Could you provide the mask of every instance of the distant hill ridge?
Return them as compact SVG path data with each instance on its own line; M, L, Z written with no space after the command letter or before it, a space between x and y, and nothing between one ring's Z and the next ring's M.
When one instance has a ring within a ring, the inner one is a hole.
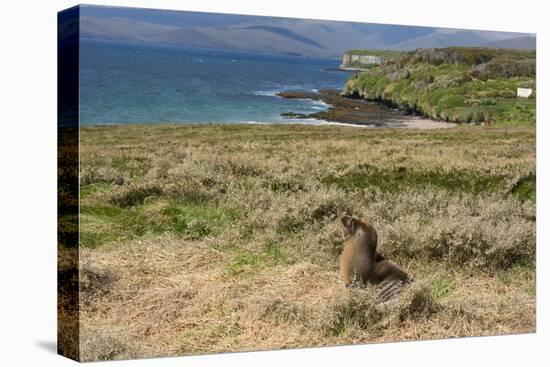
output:
M534 37L524 33L503 32L392 25L320 20L236 15L171 11L94 6L81 6L81 37L136 42L169 44L190 47L221 48L237 50L286 54L297 54L306 56L340 58L346 50L357 49L369 49L410 50L422 47L469 46L485 46L493 43L497 47L508 47L519 42L523 45L534 44Z
M536 37L516 37L518 38L513 38L497 41L491 42L487 44L488 47L503 48L523 49L527 49L532 50L536 48Z

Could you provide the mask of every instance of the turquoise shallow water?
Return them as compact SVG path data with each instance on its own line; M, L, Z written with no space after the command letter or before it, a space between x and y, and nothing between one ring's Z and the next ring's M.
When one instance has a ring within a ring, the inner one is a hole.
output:
M82 125L134 123L183 123L290 122L279 115L283 112L313 113L328 107L323 102L306 100L290 100L275 96L275 92L289 90L312 90L324 88L341 89L350 74L345 72L329 70L339 65L339 60L329 60L211 49L189 49L170 46L134 44L83 39L81 43L80 80L80 120Z

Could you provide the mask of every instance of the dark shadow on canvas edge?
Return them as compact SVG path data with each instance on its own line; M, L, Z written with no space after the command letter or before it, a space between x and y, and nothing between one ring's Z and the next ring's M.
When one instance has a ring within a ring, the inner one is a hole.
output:
M49 352L56 354L58 354L57 349L57 342L55 341L50 340L46 341L45 340L41 340L39 341L35 341L36 345Z

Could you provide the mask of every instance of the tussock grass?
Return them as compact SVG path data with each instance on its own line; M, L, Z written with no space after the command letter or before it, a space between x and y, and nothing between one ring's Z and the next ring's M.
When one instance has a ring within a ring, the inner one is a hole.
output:
M481 175L476 172L466 170L462 171L453 171L445 172L441 169L433 170L426 170L408 171L406 167L402 166L385 169L379 169L375 166L368 164L361 164L343 176L338 177L330 176L325 178L323 182L336 184L342 188L350 190L364 188L375 187L383 191L398 192L413 188L442 188L452 191L456 191L476 193L487 191L492 191L501 186L504 177L499 175Z
M535 331L535 130L527 127L488 128L462 127L437 131L416 131L310 126L157 126L84 127L81 132L81 329L82 358L87 360L285 348L526 332ZM376 303L372 289L346 289L338 278L338 262L343 244L336 217L343 214L352 214L372 222L380 236L379 252L398 263L416 279L397 299L383 304Z
M380 327L379 323L384 319L384 313L377 305L376 297L375 293L360 289L352 289L344 289L336 298L331 308L331 312L327 325L329 333L335 336L341 335L350 329L357 329L369 332L374 332Z
M339 290L329 307L328 318L325 328L329 335L338 336L346 334L363 334L367 337L374 335L382 335L384 330L390 328L396 328L406 321L425 320L435 313L441 310L442 306L434 300L427 285L416 282L408 286L400 296L383 303L378 300L376 290L372 287L355 287Z
M130 359L140 355L139 354L130 350L124 342L118 338L112 336L110 332L105 335L100 331L90 331L85 328L80 331L83 342L81 345L82 354L80 356L81 360L88 361L92 360L97 361L107 361L115 359Z
M88 193L88 191L94 192L94 190L89 190L92 188L97 188L98 186L92 184L112 184L121 185L129 180L129 177L127 172L108 166L102 166L98 167L83 167L80 174L80 181L83 186L88 186L88 190L85 190L84 193Z
M162 193L162 188L157 185L149 185L134 185L125 187L117 191L112 194L110 199L111 203L115 204L121 207L130 207L135 206L139 204L143 204L145 200L151 197L158 196Z

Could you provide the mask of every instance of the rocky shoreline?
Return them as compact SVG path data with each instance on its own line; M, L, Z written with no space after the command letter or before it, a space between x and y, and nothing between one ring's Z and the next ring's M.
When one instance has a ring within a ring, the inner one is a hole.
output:
M328 110L307 114L297 113L290 111L282 113L281 116L291 119L315 119L346 124L376 127L430 128L441 128L454 126L454 124L430 120L416 115L408 114L398 109L390 108L379 103L358 98L353 98L342 96L339 90L324 89L317 92L305 91L289 91L277 93L277 95L283 98L296 99L308 99L317 101L321 101L329 105Z

